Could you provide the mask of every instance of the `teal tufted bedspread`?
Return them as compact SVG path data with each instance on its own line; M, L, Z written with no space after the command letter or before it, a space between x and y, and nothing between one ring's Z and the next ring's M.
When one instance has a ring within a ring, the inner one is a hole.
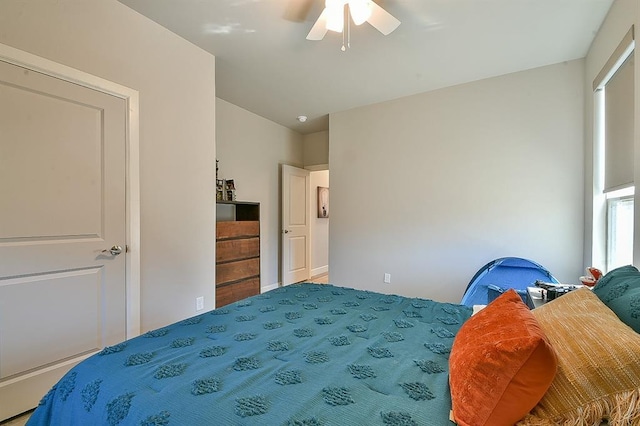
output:
M27 425L385 425L424 425L445 426L449 424L450 400L448 382L448 356L456 332L473 311L468 307L416 298L408 298L327 285L298 284L276 289L185 320L104 349L75 367L59 381L43 399Z

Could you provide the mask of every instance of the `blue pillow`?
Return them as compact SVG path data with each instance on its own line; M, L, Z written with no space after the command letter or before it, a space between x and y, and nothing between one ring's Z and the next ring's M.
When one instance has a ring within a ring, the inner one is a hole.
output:
M640 271L632 265L627 265L613 270L604 275L593 288L593 291L600 299L607 306L626 324L632 328L638 333L640 333Z

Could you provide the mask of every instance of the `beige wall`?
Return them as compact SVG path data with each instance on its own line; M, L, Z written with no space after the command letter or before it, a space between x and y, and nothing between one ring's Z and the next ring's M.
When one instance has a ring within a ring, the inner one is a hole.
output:
M585 101L585 183L584 187L585 207L585 228L584 265L591 265L604 269L606 265L605 261L604 208L601 202L596 202L594 207L594 176L593 107L594 103L593 92L593 82L596 77L632 25L636 25L636 39L640 21L638 4L637 0L615 0L606 18L592 44L585 60L585 79L584 83ZM640 68L636 59L635 74L635 105L636 110L635 133L635 181L640 183L640 117L637 113L640 109ZM640 208L635 207L634 244L634 264L640 264ZM635 206L640 206L640 191L636 191L634 202Z
M0 3L0 42L137 90L140 97L141 284L141 319L143 332L195 314L195 298L205 295L205 309L214 308L215 250L214 204L215 200L215 61L214 57L114 0L5 0Z
M370 289L457 301L473 273L488 260L505 255L525 256L544 264L561 280L572 281L581 274L582 232L583 183L582 144L583 117L577 113L583 103L583 88L590 85L590 75L609 49L638 17L634 0L616 0L607 31L599 35L586 62L586 81L581 60L450 88L331 115L331 198L331 281ZM223 177L236 179L238 199L262 202L262 287L270 287L279 283L279 164L306 165L324 163L326 132L305 137L223 101L215 101L215 58L113 0L5 0L0 3L0 42L130 87L140 91L141 208L142 222L142 328L147 330L193 314L195 297L205 295L205 308L213 308L214 252L214 157L220 158ZM382 285L383 272L392 273L392 285ZM589 172L590 155L588 148L584 159Z
M560 281L575 282L582 273L583 229L583 73L584 61L578 60L457 86L330 115L331 215L329 264L332 282L359 288L458 302L474 273L488 261L502 256L517 256L532 259L547 267ZM383 273L391 273L391 284L383 284Z
M303 151L304 159L304 165L305 167L321 165L326 165L329 161L329 132L327 131L318 132L309 134L303 136L304 152Z
M219 161L219 179L234 179L235 183L237 200L260 202L261 226L261 286L263 291L277 286L280 281L279 273L280 265L280 216L281 208L280 185L280 164L286 164L298 167L303 167L303 150L302 135L223 100L217 98L216 107L216 123L217 157Z

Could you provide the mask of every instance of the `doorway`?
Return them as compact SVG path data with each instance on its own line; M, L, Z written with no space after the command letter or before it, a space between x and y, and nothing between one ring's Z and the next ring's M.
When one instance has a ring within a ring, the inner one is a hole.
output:
M310 180L311 194L309 207L311 212L310 225L310 274L309 281L327 283L329 271L329 237L330 209L329 170L327 168L322 170L314 170L310 171Z
M281 263L281 285L285 286L294 283L319 279L328 282L328 239L330 214L329 205L329 171L327 166L304 169L282 164L282 202L281 225L281 246L282 250Z

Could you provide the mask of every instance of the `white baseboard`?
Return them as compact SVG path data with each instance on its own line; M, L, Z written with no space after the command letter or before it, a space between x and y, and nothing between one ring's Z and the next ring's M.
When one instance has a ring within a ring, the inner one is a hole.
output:
M328 265L325 265L311 270L311 277L313 277L327 273L329 269L328 270Z
M280 283L276 283L274 284L270 284L272 285L265 286L261 288L261 293L264 293L268 291L273 290L279 287L280 285Z
M327 265L317 268L311 270L311 277L309 278L314 277L319 275L326 274L328 271L328 265ZM281 286L281 282L278 282L273 284L265 286L261 288L261 293L264 293L268 291L273 290Z

